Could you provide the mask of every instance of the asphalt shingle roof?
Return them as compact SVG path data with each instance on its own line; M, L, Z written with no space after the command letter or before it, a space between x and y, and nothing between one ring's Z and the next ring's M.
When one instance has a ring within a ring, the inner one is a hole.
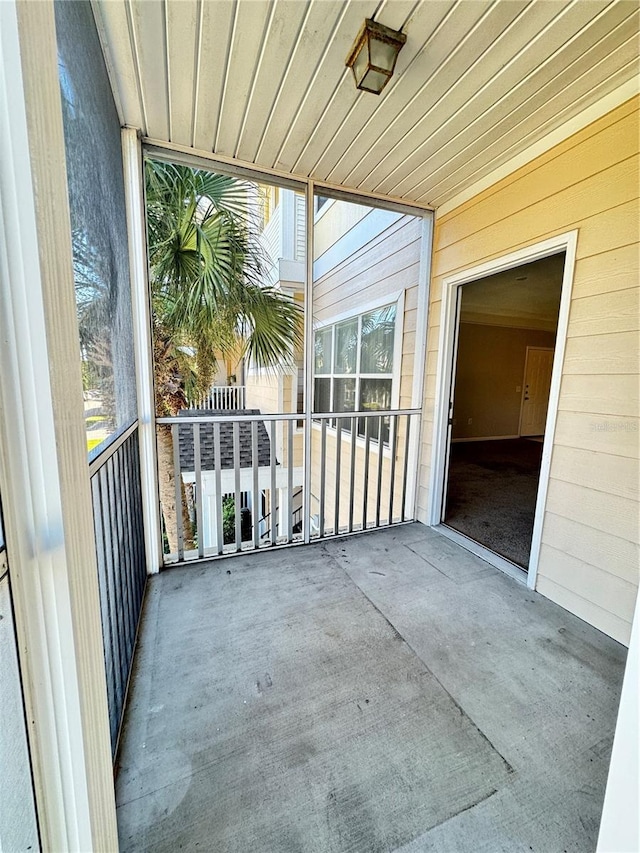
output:
M195 471L193 436L193 427L187 424L178 426L179 438L180 466L181 472ZM215 470L214 435L214 425L200 423L201 470ZM220 425L220 448L221 470L234 469L233 425L231 421L222 421ZM252 439L250 422L239 422L239 468L252 468ZM270 440L264 423L261 419L258 423L258 467L270 466ZM228 411L198 409L181 410L178 416L186 418L198 416L230 416ZM261 415L260 410L254 409L237 410L232 414L251 415Z

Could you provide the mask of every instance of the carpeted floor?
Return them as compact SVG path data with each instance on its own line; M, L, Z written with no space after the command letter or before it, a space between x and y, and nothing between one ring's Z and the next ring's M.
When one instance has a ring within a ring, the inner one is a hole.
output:
M452 444L445 523L500 555L523 567L528 566L542 452L542 443L526 439L456 443Z

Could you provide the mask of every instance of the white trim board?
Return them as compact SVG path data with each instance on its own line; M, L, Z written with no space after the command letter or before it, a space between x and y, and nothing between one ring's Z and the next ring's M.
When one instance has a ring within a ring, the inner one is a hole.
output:
M453 379L453 367L457 348L456 344L458 288L463 285L514 267L564 252L565 258L552 376L533 531L527 583L530 588L535 589L541 542L541 536L548 489L551 459L557 416L575 264L578 230L573 230L459 272L444 279L442 287L442 306L438 352L431 466L429 485L429 504L428 523L434 527L441 523L444 496L442 486L446 472L448 412Z
M150 295L146 243L146 226L144 204L144 172L141 146L136 129L123 127L121 134L130 268L132 311L138 416L142 506L143 512L146 568L149 575L158 572L162 563L162 544L159 494L157 476L155 409Z
M278 185L300 190L305 188L313 197L314 193L330 198L364 204L409 215L422 216L435 212L433 206L425 203L351 187L313 180L312 178L254 164L204 150L168 142L150 137L143 137L142 142L146 153L153 158L159 158L167 161L243 175L251 179L260 181L266 178ZM307 218L312 226L314 219L313 203L307 210Z
M118 841L94 532L87 458L64 145L53 3L20 3L0 2L0 127L0 186L1 204L0 321L0 406L1 478L16 627L42 850L116 850Z

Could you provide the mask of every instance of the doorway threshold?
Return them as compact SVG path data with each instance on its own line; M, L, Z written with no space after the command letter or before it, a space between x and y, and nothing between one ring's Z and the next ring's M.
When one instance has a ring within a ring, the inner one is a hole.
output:
M461 533L444 523L440 523L433 528L438 532L490 564L523 585L527 586L527 570L482 545L476 541Z

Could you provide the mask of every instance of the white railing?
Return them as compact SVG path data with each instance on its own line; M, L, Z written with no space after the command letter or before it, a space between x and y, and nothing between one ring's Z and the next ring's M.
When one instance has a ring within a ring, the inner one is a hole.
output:
M246 409L246 386L212 386L207 393L198 399L190 403L189 407L191 410L198 409L209 409L219 411L236 411Z
M158 427L172 436L174 492L171 496L175 541L165 543L165 562L172 563L301 542L306 519L312 540L368 530L414 520L415 476L420 410L398 411L314 414L309 432L311 471L309 492L304 492L305 431L295 430L298 414L244 414L217 416L197 416L186 413L179 417L157 419Z

